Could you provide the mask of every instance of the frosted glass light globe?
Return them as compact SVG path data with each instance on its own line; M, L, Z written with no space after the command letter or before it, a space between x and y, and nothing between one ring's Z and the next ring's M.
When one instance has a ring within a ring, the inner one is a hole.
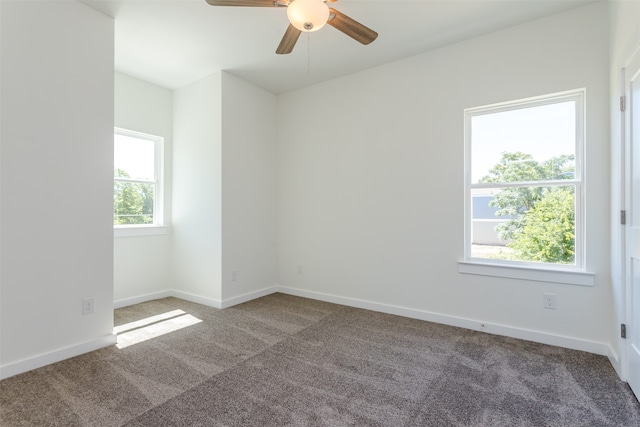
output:
M317 31L325 25L329 17L329 9L323 0L293 0L287 8L287 15L290 22L295 28L301 31L310 32Z

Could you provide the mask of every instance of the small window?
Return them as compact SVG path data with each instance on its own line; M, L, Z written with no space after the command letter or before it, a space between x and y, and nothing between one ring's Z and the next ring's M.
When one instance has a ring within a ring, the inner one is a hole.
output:
M465 260L491 263L583 268L583 195L584 91L580 90L491 106L470 109L465 111L465 137L466 147L465 170L466 203L465 222Z
M163 138L132 131L116 128L114 132L114 227L135 226L158 226L163 225L162 199L162 170Z

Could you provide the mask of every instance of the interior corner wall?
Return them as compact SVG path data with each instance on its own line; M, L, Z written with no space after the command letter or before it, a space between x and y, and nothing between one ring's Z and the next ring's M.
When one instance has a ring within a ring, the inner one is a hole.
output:
M599 2L279 96L278 199L278 283L294 293L408 311L454 324L465 324L476 329L495 330L559 343L604 354L613 340L610 290L609 199L609 173L608 2ZM596 273L595 287L460 274L457 262L463 258L464 200L464 109L586 87L586 242L586 270ZM544 292L557 294L558 310L544 310L542 301Z
M172 154L173 120L173 91L116 71L114 80L115 84L115 126L121 128L163 137L164 141L164 216L166 224L171 224ZM119 302L133 301L142 296L156 295L172 289L171 272L171 243L170 234L146 236L116 237L114 241L114 301Z
M222 124L221 85L222 73L217 73L174 91L173 116L174 135L173 139L172 218L171 228L172 240L172 276L173 288L181 297L212 306L220 306L222 297L222 206L222 164Z
M619 211L623 209L621 165L623 161L622 150L622 144L621 114L619 107L619 97L623 94L621 76L621 70L635 49L640 46L640 2L634 1L610 1L610 81L611 161L611 251L612 273L612 294L614 313L614 321L612 334L615 336L614 347L617 353L611 360L617 371L625 379L626 373L618 355L624 354L625 341L618 336L619 325L626 322L624 276L622 264L622 234L624 230L619 221Z
M113 231L112 227L113 109L114 104L113 79L114 21L78 2L58 1L1 1L0 5L1 75L1 155L0 290L0 377L6 377L113 343ZM82 316L82 298L95 297L95 313Z
M276 176L277 96L228 73L223 72L222 77L222 295L224 306L238 299L248 298L262 292L269 293L276 284Z

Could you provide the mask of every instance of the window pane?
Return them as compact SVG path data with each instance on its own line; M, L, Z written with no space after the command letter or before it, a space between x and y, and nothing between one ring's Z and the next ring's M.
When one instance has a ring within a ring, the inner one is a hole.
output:
M146 184L116 181L114 183L114 225L135 224L153 224L154 188L153 184Z
M116 134L114 134L114 177L121 177L152 181L154 180L155 172L154 162L155 160L155 141Z
M472 153L471 176L471 183L530 181L564 179L574 179L576 132L575 101L557 103L473 116L471 122Z
M471 257L480 258L566 264L575 264L575 186L534 187L517 187L493 189L472 189Z

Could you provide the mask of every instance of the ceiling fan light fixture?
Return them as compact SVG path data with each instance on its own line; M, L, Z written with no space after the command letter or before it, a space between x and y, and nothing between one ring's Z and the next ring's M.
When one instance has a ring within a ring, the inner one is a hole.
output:
M295 28L301 31L310 32L316 31L323 27L327 22L330 13L327 4L322 0L293 0L287 8L287 15L290 22Z

